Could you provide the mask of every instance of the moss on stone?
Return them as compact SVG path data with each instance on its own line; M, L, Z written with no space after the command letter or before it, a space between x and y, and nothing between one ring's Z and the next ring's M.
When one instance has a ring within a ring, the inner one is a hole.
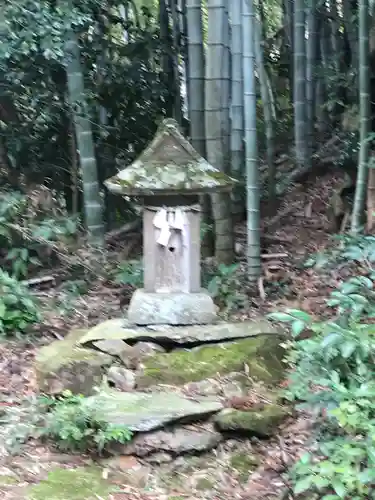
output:
M248 453L243 452L239 452L232 455L230 459L230 467L236 470L239 475L240 482L248 481L247 480L250 474L258 465L259 461L257 457Z
M68 335L65 339L56 341L46 346L43 346L37 353L35 361L35 372L39 388L42 392L53 393L57 393L63 390L68 389L74 392L79 392L86 395L91 393L93 386L101 382L102 368L109 365L113 362L113 358L109 355L93 349L81 348L77 346L77 342L86 332L86 330L75 330Z
M144 361L144 370L137 380L138 387L145 387L158 383L175 384L180 385L190 382L195 382L213 376L218 373L223 374L243 370L245 363L249 368L249 374L251 378L270 384L280 381L284 372L283 360L284 350L281 346L282 338L274 334L270 335L262 335L234 342L206 346L190 350L177 350L167 354L157 353Z
M261 437L267 437L273 434L276 429L289 413L289 409L275 404L268 404L261 408L248 411L241 411L233 409L228 409L224 410L215 416L214 420L216 424L221 431L229 431L242 433L244 432Z
M69 469L56 468L49 473L47 479L27 488L27 500L93 500L99 498L107 498L110 493L115 491L115 487L111 485L102 478L102 472L100 468L96 467L85 467L87 468Z
M196 489L200 491L203 491L212 489L214 486L214 482L207 478L203 477L198 479L195 485Z
M7 486L14 485L18 483L19 483L19 479L16 476L7 474L3 475L1 473L0 478L0 487L3 486Z
M158 192L166 194L226 190L230 190L236 180L221 172L211 165L202 157L197 152L181 133L176 122L168 118L162 123L150 144L133 163L105 182L108 189L114 193L132 195L146 195Z

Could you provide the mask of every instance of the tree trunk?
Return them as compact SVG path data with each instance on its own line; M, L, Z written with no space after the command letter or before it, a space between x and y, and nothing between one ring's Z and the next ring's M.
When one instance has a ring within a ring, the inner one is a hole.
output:
M161 64L163 72L163 78L165 84L169 90L169 98L166 103L166 112L167 116L172 117L175 115L175 101L176 91L175 84L176 86L175 76L174 61L172 55L172 39L170 31L169 18L166 0L159 0L159 18L160 38L162 49Z
M227 93L229 89L228 38L228 13L226 0L207 0L208 16L207 58L206 71L206 89L205 98L206 106L205 115L207 159L214 166L223 172L228 170L228 152L229 125L228 114L229 106ZM234 237L231 210L230 195L226 193L212 195L212 201L215 224L215 254L219 262L230 263L234 260Z
M94 245L104 245L103 205L98 178L97 164L90 120L87 107L84 85L84 79L80 59L80 52L77 38L74 32L72 31L68 34L69 38L66 44L66 66L68 93L72 110L74 124L80 164L84 199L84 205L85 221L88 233L89 241Z
M371 159L373 160L369 166L369 173L367 191L367 229L368 233L373 233L375 222L375 168L374 158Z
M244 179L244 146L243 142L244 122L243 95L243 70L242 66L243 62L242 51L242 1L230 1L231 34L232 76L231 83L232 87L231 98L231 175L238 180ZM232 212L234 220L237 221L241 219L243 214L243 205L241 197L241 188L235 187L232 194Z
M313 153L314 139L315 111L316 72L317 66L317 17L316 0L310 0L310 4L307 17L308 32L307 51L306 95L307 107L307 138L310 157Z
M359 233L362 227L365 207L366 193L368 179L369 149L369 138L371 113L370 90L369 51L369 7L368 0L360 0L359 5L359 84L360 104L359 108L360 124L360 146L358 166L356 186L354 202L351 225L351 232L355 234Z
M295 138L296 160L298 169L308 171L310 167L311 157L310 157L307 145L306 121L307 117L306 102L306 52L305 29L305 4L304 0L295 0L294 25L294 118Z
M200 0L187 0L186 9L187 20L188 58L188 72L187 85L189 89L189 101L190 135L192 144L199 153L206 158L205 117L205 70L204 49L201 2ZM211 199L209 195L206 195L201 198L201 206L203 226L202 249L202 256L206 257L214 255L214 242L213 223L211 213Z
M293 58L294 50L294 0L283 0L284 20L284 25L286 29L288 44L287 48L289 55L289 74L290 90L290 94L291 104L294 104L294 98L293 100L294 92L294 62Z
M274 155L274 129L272 105L271 97L270 95L267 74L264 62L263 49L259 22L255 19L254 23L255 49L255 56L259 81L260 83L261 96L263 107L266 135L267 160L268 170L268 192L270 205L271 204L275 206L276 196L276 167Z
M173 60L174 80L175 84L174 107L173 106L174 111L173 115L178 124L182 127L182 111L181 88L181 83L179 63L180 33L180 27L178 11L177 6L177 0L170 0L170 6L172 22L172 31L173 53Z
M248 277L249 281L253 283L257 281L261 274L260 247L260 182L257 155L256 112L255 66L255 48L254 31L255 23L254 6L252 0L242 0L243 12L242 16L243 28L243 34L244 106L245 128L245 141L247 197L247 253Z

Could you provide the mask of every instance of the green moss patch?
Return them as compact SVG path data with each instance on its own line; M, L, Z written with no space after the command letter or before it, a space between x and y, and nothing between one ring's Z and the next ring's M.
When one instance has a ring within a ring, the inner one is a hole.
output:
M108 498L108 495L116 489L103 479L101 469L97 467L88 467L90 468L66 469L56 468L50 472L47 479L27 488L27 500L96 500L99 498Z
M80 393L87 395L91 393L94 386L100 383L102 374L102 368L109 365L113 362L113 358L107 354L92 349L88 349L77 347L77 341L87 332L84 330L75 330L68 335L64 340L52 342L51 344L42 347L38 352L35 361L35 371L39 389L43 392L55 394L67 389L75 393Z
M230 467L234 469L238 474L241 482L247 481L250 474L259 464L258 458L248 453L243 452L239 452L232 455L230 459Z
M16 476L10 475L0 475L0 487L5 486L9 486L17 484L20 482L19 480Z
M284 354L284 350L280 345L283 338L278 335L272 334L270 335L262 335L238 341L206 346L190 350L177 350L167 354L159 353L149 357L144 363L144 372L137 379L138 387L146 387L157 383L180 385L190 382L194 382L220 374L226 374L232 372L244 370L245 363L248 367L250 377L268 384L273 384L281 379L285 369L282 361Z
M195 486L197 490L203 491L212 489L214 486L214 482L211 480L207 478L199 478L197 481Z
M274 433L277 428L289 413L287 408L274 404L269 404L257 410L243 411L232 409L224 410L215 416L214 420L217 426L221 431L238 432L242 433L244 432L262 437L268 437Z

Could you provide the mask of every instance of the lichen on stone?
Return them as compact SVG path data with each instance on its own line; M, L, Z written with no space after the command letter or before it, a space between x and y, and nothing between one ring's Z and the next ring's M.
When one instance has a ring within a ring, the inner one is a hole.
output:
M189 382L195 382L213 376L243 370L246 363L251 378L270 384L280 380L285 369L282 361L284 354L284 350L281 346L282 338L278 335L272 334L270 335L262 335L238 341L206 346L190 350L176 350L167 354L154 354L144 361L144 369L137 379L137 387L145 387L160 383L167 384L182 385Z
M236 180L212 166L202 157L184 137L179 130L177 123L169 119L164 121L150 144L132 164L123 169L116 175L105 181L107 188L112 192L125 195L147 195L155 193L173 194L190 192L197 193L221 190L230 190Z
M56 341L39 349L35 361L35 372L38 385L41 391L48 393L56 394L68 389L75 393L80 393L87 395L91 393L94 386L100 384L102 375L102 369L107 366L111 365L113 361L112 357L104 353L90 349L78 347L77 342L86 332L86 330L75 330L68 335L65 339Z
M260 437L268 437L272 435L276 429L289 413L289 409L285 407L275 404L268 404L259 409L251 409L248 411L244 411L233 409L225 409L214 417L214 420L218 428L222 431L229 431L243 433L243 432Z

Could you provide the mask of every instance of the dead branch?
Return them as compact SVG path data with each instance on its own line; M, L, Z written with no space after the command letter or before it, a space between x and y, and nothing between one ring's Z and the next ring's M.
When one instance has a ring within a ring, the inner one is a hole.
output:
M120 228L109 232L106 234L105 239L106 243L112 243L116 240L120 239L124 236L129 233L136 232L140 231L142 228L142 219L139 218L131 222L127 223Z
M53 276L46 276L42 277L37 277L26 280L23 280L22 283L23 284L29 287L32 287L40 285L50 284L51 286L55 285L55 277Z

